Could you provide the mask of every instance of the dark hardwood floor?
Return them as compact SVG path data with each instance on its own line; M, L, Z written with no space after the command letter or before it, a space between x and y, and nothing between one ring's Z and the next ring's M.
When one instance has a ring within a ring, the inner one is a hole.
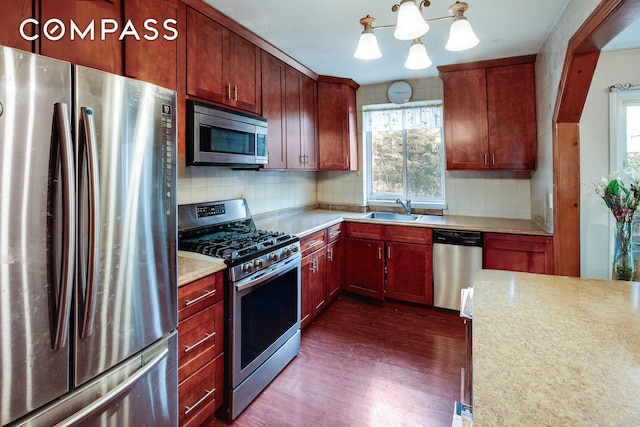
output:
M278 427L283 426L451 426L454 401L460 399L460 374L464 361L464 327L453 315L446 321L428 314L432 311L385 303L381 305L347 294L343 294L302 333L301 352L283 371L231 425L239 427L248 426ZM224 426L230 424L217 420L213 426Z

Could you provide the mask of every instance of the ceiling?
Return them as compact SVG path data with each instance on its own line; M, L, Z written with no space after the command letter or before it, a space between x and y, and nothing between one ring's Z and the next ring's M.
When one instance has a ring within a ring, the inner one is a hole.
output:
M202 0L319 74L351 78L362 85L399 80L438 76L436 66L537 53L540 47L555 24L569 0L509 0L466 0L470 7L465 14L481 42L475 48L460 52L450 52L445 49L450 20L432 22L430 30L422 39L433 62L432 66L423 70L408 70L403 66L411 42L395 40L392 29L378 28L375 32L383 57L369 62L352 57L363 29L358 20L368 14L377 19L376 25L394 25L396 14L390 10L394 2L377 0L361 1L327 0L309 2L297 0ZM427 19L449 15L448 8L455 0L432 0L431 5L423 10L423 16Z

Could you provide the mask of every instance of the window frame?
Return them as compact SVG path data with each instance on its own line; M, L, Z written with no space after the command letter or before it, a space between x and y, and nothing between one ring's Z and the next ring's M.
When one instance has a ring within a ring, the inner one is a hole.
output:
M627 156L627 124L625 106L627 104L640 104L640 85L622 84L617 84L609 87L609 124L610 172L617 171L623 174L629 174L625 169L625 163ZM632 231L632 250L635 258L640 257L640 242L637 240L640 235L640 214L636 213L633 218ZM609 215L609 227L612 232L615 226ZM614 254L613 241L611 239L610 248L610 254Z
M636 85L624 84L626 85L617 84L609 88L609 100L610 124L609 128L610 134L610 171L617 171L624 172L627 149L627 127L625 109L625 104L630 103L640 103L640 85Z
M371 131L367 131L363 125L363 143L366 168L365 170L366 192L367 204L374 206L397 206L396 199L406 199L407 183L407 153L406 134L406 129L402 128L403 146L403 195L387 193L373 193L373 152ZM447 209L446 198L446 184L445 180L446 174L444 122L440 128L441 147L440 152L442 199L411 198L412 206L425 209ZM439 106L443 115L443 100L427 100L425 101L418 101L408 102L401 105L393 104L380 104L364 105L362 111L364 123L364 114L369 111L376 110L393 110L407 108L427 106L430 107Z

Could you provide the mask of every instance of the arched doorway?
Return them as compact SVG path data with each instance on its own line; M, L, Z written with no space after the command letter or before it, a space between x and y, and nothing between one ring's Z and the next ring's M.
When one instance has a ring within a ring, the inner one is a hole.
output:
M603 0L569 41L553 117L554 242L555 273L559 275L580 276L580 130L579 123L596 65L602 48L624 28L640 15L640 0Z

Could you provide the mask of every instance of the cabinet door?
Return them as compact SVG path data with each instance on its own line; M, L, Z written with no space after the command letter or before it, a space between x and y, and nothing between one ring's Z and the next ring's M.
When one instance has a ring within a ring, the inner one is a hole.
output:
M19 0L15 1L3 1L0 5L0 45L16 48L27 51L33 51L33 45L32 41L27 40L22 37L20 33L20 28L21 24L25 19L34 17L34 10L32 0ZM33 23L25 26L24 32L28 36L33 35L36 29Z
M124 7L125 22L130 19L140 33L140 41L130 37L124 39L125 57L125 75L129 77L159 85L177 91L178 44L177 40L178 8L184 8L183 4L174 0L139 0L135 1L126 1ZM155 39L153 33L145 30L145 22L151 19L156 20L155 24L149 23L157 32ZM174 23L166 23L174 30L168 31L163 27L167 19L174 19ZM153 39L148 40L145 35ZM172 40L166 39L176 37Z
M428 245L409 244L405 243L386 242L387 268L387 285L386 298L416 303L433 305L432 267L432 246Z
M178 394L179 408L178 412L179 420L179 425L185 427L193 427L206 425L210 425L214 417L215 410L221 406L223 402L224 376L224 354L220 354L178 386Z
M258 114L261 114L261 69L260 50L257 46L232 32L229 32L229 57L228 61L229 67L229 80L231 96L230 104L238 108Z
M60 40L54 41L46 37L40 37L40 53L47 56L71 62L77 64L121 75L123 71L123 54L122 43L119 38L121 28L117 28L115 32L107 33L102 41L100 23L107 19L112 19L118 23L122 23L122 0L103 0L87 1L65 0L41 0L41 23L53 18L59 19L67 25L72 20L77 24L81 32L85 30L91 21L95 21L93 40L89 34L83 39L78 36L72 41L69 35L70 28L66 27L66 34ZM112 26L106 21L107 30L111 30Z
M536 164L536 113L534 63L487 68L487 91L489 134L490 160L492 168L507 170L535 170Z
M318 82L318 87L319 165L319 170L357 170L356 90L345 84L326 82Z
M228 103L229 95L229 86L228 63L226 56L228 51L229 33L226 29L204 15L188 7L187 18L187 93L195 96L219 103Z
M313 255L309 255L302 258L301 265L301 328L305 327L310 323L312 314L312 289L311 284L313 279L314 259Z
M447 165L447 170L464 169L488 169L489 160L486 82L485 69L473 69L471 70L457 71L442 73L444 96L443 104L444 108L445 138Z
M190 376L223 351L224 333L224 302L219 302L202 310L196 314L180 322L178 326L178 340L179 344L178 361L179 366L178 371L178 381L181 383Z
M268 163L265 168L285 169L286 165L286 148L284 115L285 109L284 97L285 75L285 66L284 62L263 51L262 54L262 116L267 119L268 123L267 145L268 149Z
M352 292L372 297L380 300L384 299L384 261L383 257L384 243L379 241L356 239L348 238L346 241L346 278L345 289Z
M318 168L317 141L317 84L313 79L301 74L302 98L301 125L302 125L301 140L301 150L303 155L306 155L306 160L304 165L305 169L314 170Z
M553 274L553 249L552 238L543 236L513 235L504 234L486 233L484 236L484 268L491 269L525 272L547 274Z
M327 283L326 248L316 252L312 255L314 267L311 273L311 293L312 317L314 318L326 307L328 299L327 298Z
M333 301L344 287L345 277L345 250L344 239L338 239L331 243L327 247L327 292L329 302Z
M286 66L285 75L285 121L287 154L287 169L304 169L304 165L305 159L303 155L301 142L302 140L302 125L301 121L302 101L302 76L298 71L289 66Z

